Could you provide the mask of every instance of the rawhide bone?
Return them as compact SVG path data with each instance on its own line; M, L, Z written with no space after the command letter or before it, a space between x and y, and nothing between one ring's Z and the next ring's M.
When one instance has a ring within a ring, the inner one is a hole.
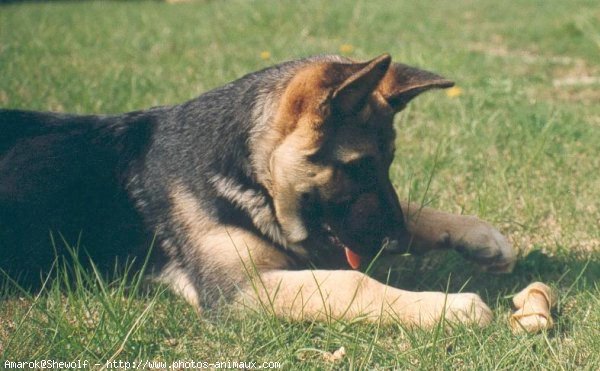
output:
M549 311L556 302L556 296L552 289L546 285L540 282L533 282L513 297L513 303L517 310L510 316L509 323L511 328L514 333L519 333L524 332L533 333L541 330L553 328L553 320Z

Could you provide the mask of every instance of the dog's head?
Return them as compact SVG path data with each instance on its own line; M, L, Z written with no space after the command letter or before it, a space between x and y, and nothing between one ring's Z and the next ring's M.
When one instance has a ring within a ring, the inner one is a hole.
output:
M372 257L381 249L397 250L408 238L400 205L388 174L394 155L395 132L393 126L393 118L412 98L429 89L451 87L453 83L435 74L400 64L392 64L388 54L364 63L341 62L328 60L313 62L297 71L282 94L275 117L274 126L278 139L269 158L270 186L277 218L289 245L305 246L325 243L347 257L348 263L355 268L359 265L361 256Z

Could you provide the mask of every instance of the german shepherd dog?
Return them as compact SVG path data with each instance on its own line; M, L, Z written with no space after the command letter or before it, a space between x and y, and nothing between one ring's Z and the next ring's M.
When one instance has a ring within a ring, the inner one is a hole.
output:
M506 239L492 226L474 217L453 215L399 201L388 175L395 153L394 115L416 96L429 89L450 87L454 83L433 73L393 62L388 54L363 63L336 56L320 56L283 63L246 76L182 104L116 115L84 116L11 110L0 110L0 255L3 269L13 273L38 269L55 255L48 237L49 230L69 241L77 240L94 259L146 255L152 245L150 276L166 283L201 312L223 299L246 306L267 306L279 317L306 320L365 318L371 321L398 322L408 326L429 327L441 320L486 325L493 315L476 293L410 292L387 286L361 272L376 256L444 248L455 249L492 271L511 271L516 255Z

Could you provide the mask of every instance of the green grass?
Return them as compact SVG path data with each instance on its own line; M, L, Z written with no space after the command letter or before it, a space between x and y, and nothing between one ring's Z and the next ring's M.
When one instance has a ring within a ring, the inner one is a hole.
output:
M123 275L105 280L73 263L59 263L41 294L22 292L3 277L0 287L0 355L3 368L5 360L88 360L93 364L112 360L278 361L288 368L473 369L600 369L600 109L600 10L595 1L417 1L253 2L239 1L203 1L173 5L158 2L60 3L31 3L0 5L0 107L81 112L119 112L181 102L244 74L284 60L320 53L338 53L342 44L352 45L348 55L363 60L388 51L396 60L434 70L456 81L463 93L454 99L439 91L421 97L398 117L398 151L392 174L399 194L455 213L476 214L498 226L520 251L521 259L512 275L496 276L481 273L452 253L422 258L403 257L390 278L398 287L427 290L473 291L480 293L496 314L495 322L485 329L459 327L449 334L353 323L289 323L262 313L238 313L226 309L201 318L181 300L159 286L145 291L125 286ZM545 282L559 291L554 330L537 335L515 336L507 327L511 296L535 279ZM343 345L348 353L341 363L325 363L321 351L333 351ZM263 51L271 53L267 60L260 58ZM585 77L596 77L596 82L586 82Z

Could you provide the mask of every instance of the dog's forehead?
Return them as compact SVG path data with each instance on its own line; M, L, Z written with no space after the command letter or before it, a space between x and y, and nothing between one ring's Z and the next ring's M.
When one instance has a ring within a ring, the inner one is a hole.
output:
M332 135L330 139L331 153L335 160L342 162L350 162L366 156L376 156L379 150L378 146L377 133L370 128L364 125L346 125L338 128Z

